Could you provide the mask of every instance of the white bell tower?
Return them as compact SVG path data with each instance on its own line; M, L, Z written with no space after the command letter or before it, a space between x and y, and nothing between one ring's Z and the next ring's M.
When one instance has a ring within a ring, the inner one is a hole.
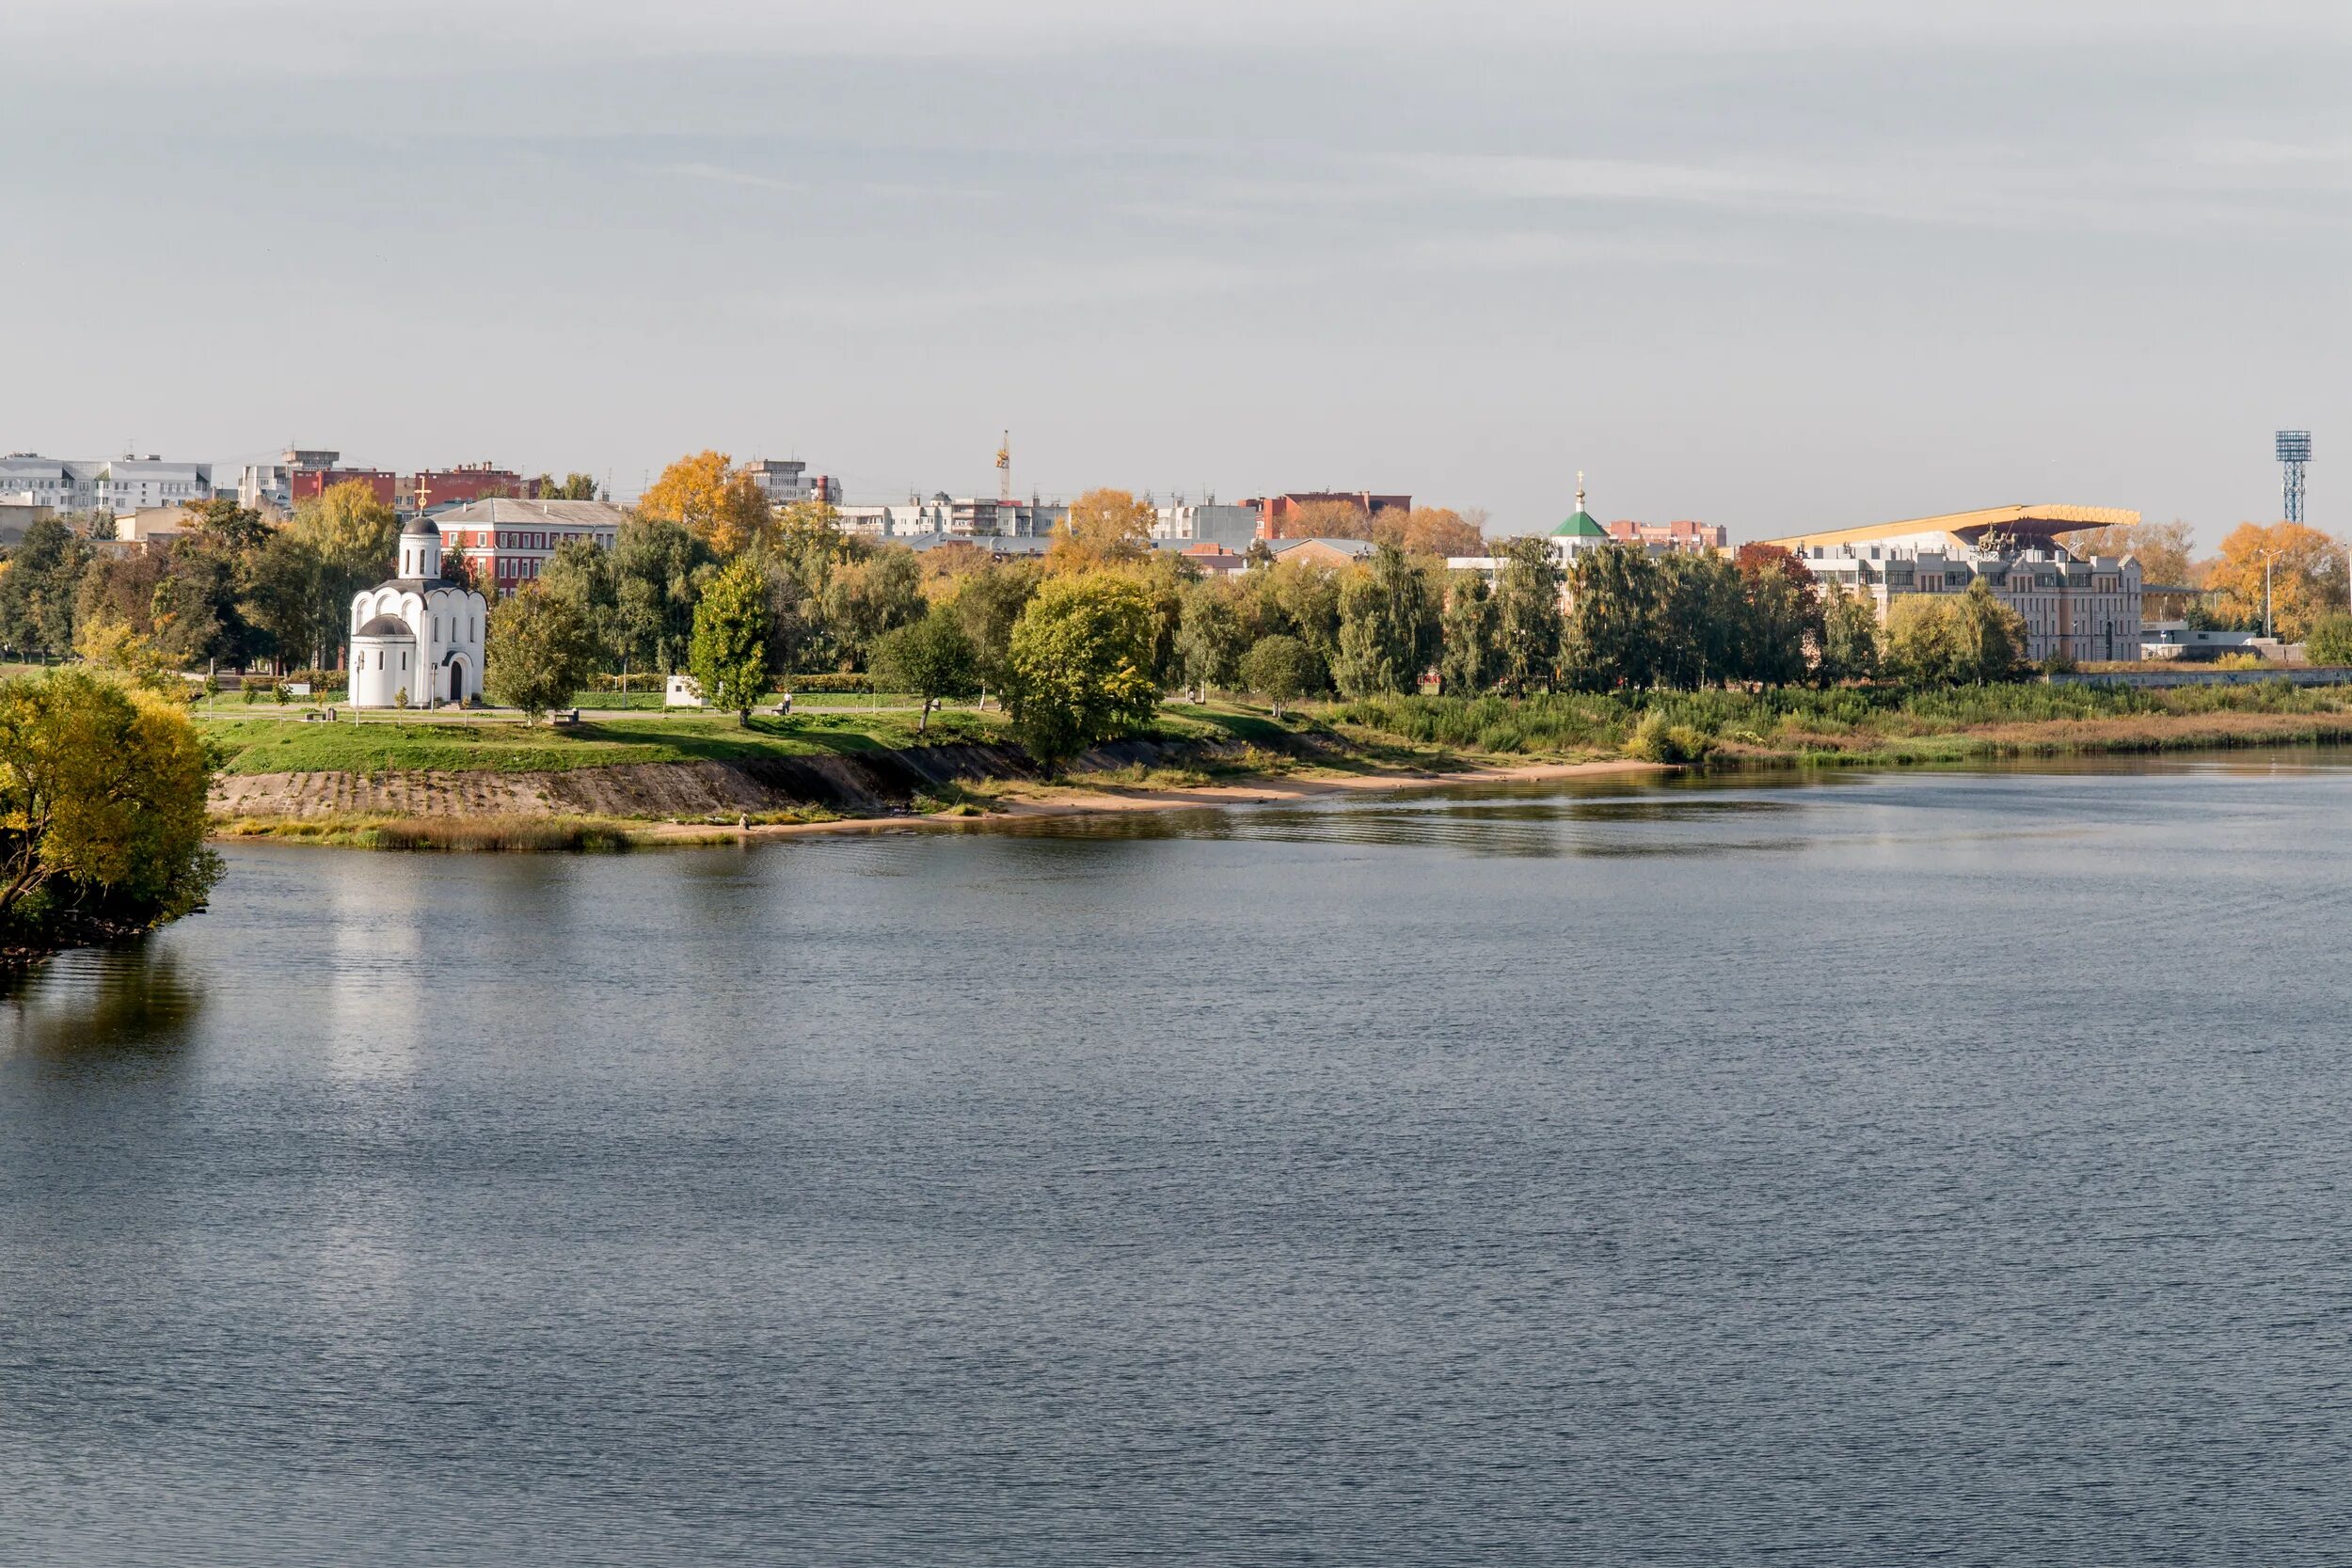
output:
M441 577L441 543L437 525L430 518L421 518L405 528L399 542L399 578L435 580Z

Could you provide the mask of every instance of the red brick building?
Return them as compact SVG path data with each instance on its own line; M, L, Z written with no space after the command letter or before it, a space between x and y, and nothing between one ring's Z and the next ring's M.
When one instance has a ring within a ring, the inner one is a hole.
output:
M1719 551L1728 547L1727 529L1722 525L1708 525L1692 520L1677 520L1657 525L1629 520L1615 520L1603 525L1610 537L1622 543L1666 547L1680 553L1698 554Z
M397 476L388 471L362 469L294 467L287 475L288 494L292 504L317 498L327 489L339 484L355 481L366 483L376 500L388 506L395 505L399 487Z
M537 481L525 481L519 474L485 463L459 465L451 469L421 471L409 477L405 484L405 505L419 514L432 507L452 503L467 503L491 498L537 499Z
M1344 504L1365 516L1384 511L1411 511L1410 495L1384 495L1366 492L1292 492L1244 500L1243 504L1260 509L1259 538L1281 537L1282 525L1304 506L1318 503Z

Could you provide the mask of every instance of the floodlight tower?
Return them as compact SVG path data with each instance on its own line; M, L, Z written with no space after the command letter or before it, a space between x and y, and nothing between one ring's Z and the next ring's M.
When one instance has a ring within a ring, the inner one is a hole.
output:
M2280 430L2276 433L2276 454L2283 471L2283 518L2287 521L2299 523L2303 521L2303 502L2305 488L2305 467L2312 456L2311 434L2306 430Z

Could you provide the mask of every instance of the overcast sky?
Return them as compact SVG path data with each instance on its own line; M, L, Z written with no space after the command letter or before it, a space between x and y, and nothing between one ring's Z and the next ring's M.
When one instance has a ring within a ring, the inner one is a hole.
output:
M682 450L803 457L864 500L991 490L997 431L1011 428L1017 487L1063 494L1099 483L1233 499L1272 488L1369 487L1492 513L1498 532L1546 527L1566 512L1580 467L1602 517L1706 518L1743 537L2025 499L2121 505L2220 531L2279 510L2273 428L2313 428L2312 521L2352 534L2352 6L1696 0L1594 5L1284 0L870 0L835 4L605 0L8 0L0 28L13 83L0 101L0 448L78 456L123 449L234 463L296 440L394 469L486 458L529 470L591 468L626 495Z

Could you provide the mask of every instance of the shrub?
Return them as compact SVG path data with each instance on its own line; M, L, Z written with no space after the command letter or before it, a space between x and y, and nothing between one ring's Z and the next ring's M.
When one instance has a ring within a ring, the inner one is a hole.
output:
M2307 635L2304 643L2306 657L2312 664L2337 666L2352 665L2352 614L2334 612L2318 618Z
M1713 749L1713 738L1694 726L1671 723L1663 712L1654 711L1645 716L1628 737L1625 749L1629 755L1643 760L1669 764L1690 764L1703 761Z

